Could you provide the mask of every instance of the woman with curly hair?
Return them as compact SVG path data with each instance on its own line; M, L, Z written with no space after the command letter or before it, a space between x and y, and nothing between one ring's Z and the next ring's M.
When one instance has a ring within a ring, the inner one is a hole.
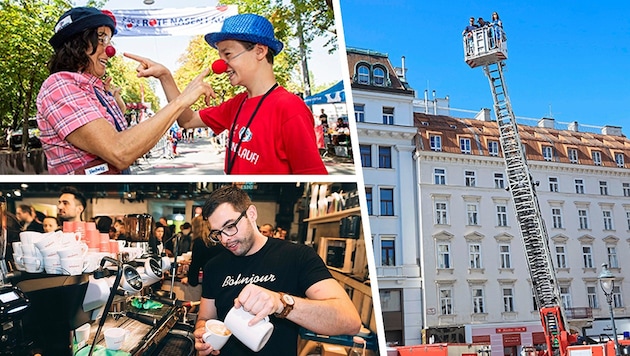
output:
M69 10L61 16L54 29L54 34L49 41L55 51L47 66L51 74L43 83L37 98L37 120L41 135L41 140L47 159L49 174L111 174L128 173L128 168L133 162L151 149L171 126L179 115L202 95L208 99L214 94L210 86L202 80L209 70L203 71L179 96L151 118L129 128L124 116L125 105L120 94L120 89L113 86L111 77L106 77L106 69L109 59L116 54L111 42L116 26L115 18L111 12L90 7L77 7Z

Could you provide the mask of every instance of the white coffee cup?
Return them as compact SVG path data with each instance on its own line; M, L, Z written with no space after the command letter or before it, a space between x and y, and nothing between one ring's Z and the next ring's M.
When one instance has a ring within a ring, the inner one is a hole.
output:
M68 275L80 275L86 270L88 265L88 261L82 258L78 257L72 258L61 258L60 261L63 274Z
M21 245L21 249L23 253L24 257L25 256L35 257L39 251L35 246L34 244L30 243L24 243L24 241Z
M232 333L225 325L224 323L218 320L212 319L211 320L207 320L205 325L206 331L202 337L204 341L212 346L213 350L219 350L223 347L230 337Z
M89 323L86 323L75 329L75 341L77 345L77 349L80 349L86 345L89 340L90 335L91 327Z
M88 246L84 243L75 243L64 247L64 248L58 250L57 252L62 259L67 258L80 258L84 259L88 251Z
M41 234L41 238L38 241L34 242L35 245L40 251L45 249L49 249L56 245L60 244L60 235L59 235L55 232L50 232L52 233L47 233Z
M63 232L61 235L61 241L63 245L67 245L71 244L76 243L79 241L80 236L78 235L74 232Z
M273 333L274 327L267 317L255 324L251 326L248 325L249 321L255 317L255 315L251 314L243 309L242 307L237 309L233 307L226 316L224 322L230 331L245 345L253 351L256 352L260 351L265 345Z
M33 231L22 231L24 232L20 232L20 241L24 244L33 244L38 241L42 238L42 233L37 232Z
M31 273L39 273L44 271L44 267L41 259L37 257L29 256L23 256L22 260L23 262L25 271Z
M20 241L16 242L14 242L12 243L13 251L15 254L20 255L20 256L24 254L22 248L22 242Z
M109 328L104 333L106 348L112 350L119 350L122 346L126 338L130 333L130 332L122 328Z
M14 252L13 257L13 259L15 266L16 269L20 271L24 271L25 269L23 261L23 255L16 255Z
M62 270L60 258L57 254L53 254L55 255L48 256L44 258L44 268L47 274L62 274Z

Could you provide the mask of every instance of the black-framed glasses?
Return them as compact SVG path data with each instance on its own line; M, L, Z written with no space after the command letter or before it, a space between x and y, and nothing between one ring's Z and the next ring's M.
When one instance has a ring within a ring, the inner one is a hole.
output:
M237 225L241 219L246 215L247 209L245 209L234 222L230 224L219 230L211 230L209 234L209 238L214 242L221 242L222 235L228 236L232 236L238 233Z

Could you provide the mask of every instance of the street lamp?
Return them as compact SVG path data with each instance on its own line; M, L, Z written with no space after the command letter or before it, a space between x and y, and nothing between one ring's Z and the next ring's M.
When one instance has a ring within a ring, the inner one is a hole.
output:
M608 268L608 266L605 262L602 266L602 271L599 277L600 286L604 293L606 297L607 302L609 306L610 317L612 325L613 334L613 338L615 346L615 355L620 356L620 348L616 328L612 303L613 299L614 282L615 278Z

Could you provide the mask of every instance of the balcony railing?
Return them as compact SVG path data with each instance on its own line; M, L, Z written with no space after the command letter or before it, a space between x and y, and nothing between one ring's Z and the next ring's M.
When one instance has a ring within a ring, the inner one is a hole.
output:
M566 308L565 311L566 316L568 320L574 319L572 320L581 319L593 319L593 312L591 307L573 307L571 308Z

